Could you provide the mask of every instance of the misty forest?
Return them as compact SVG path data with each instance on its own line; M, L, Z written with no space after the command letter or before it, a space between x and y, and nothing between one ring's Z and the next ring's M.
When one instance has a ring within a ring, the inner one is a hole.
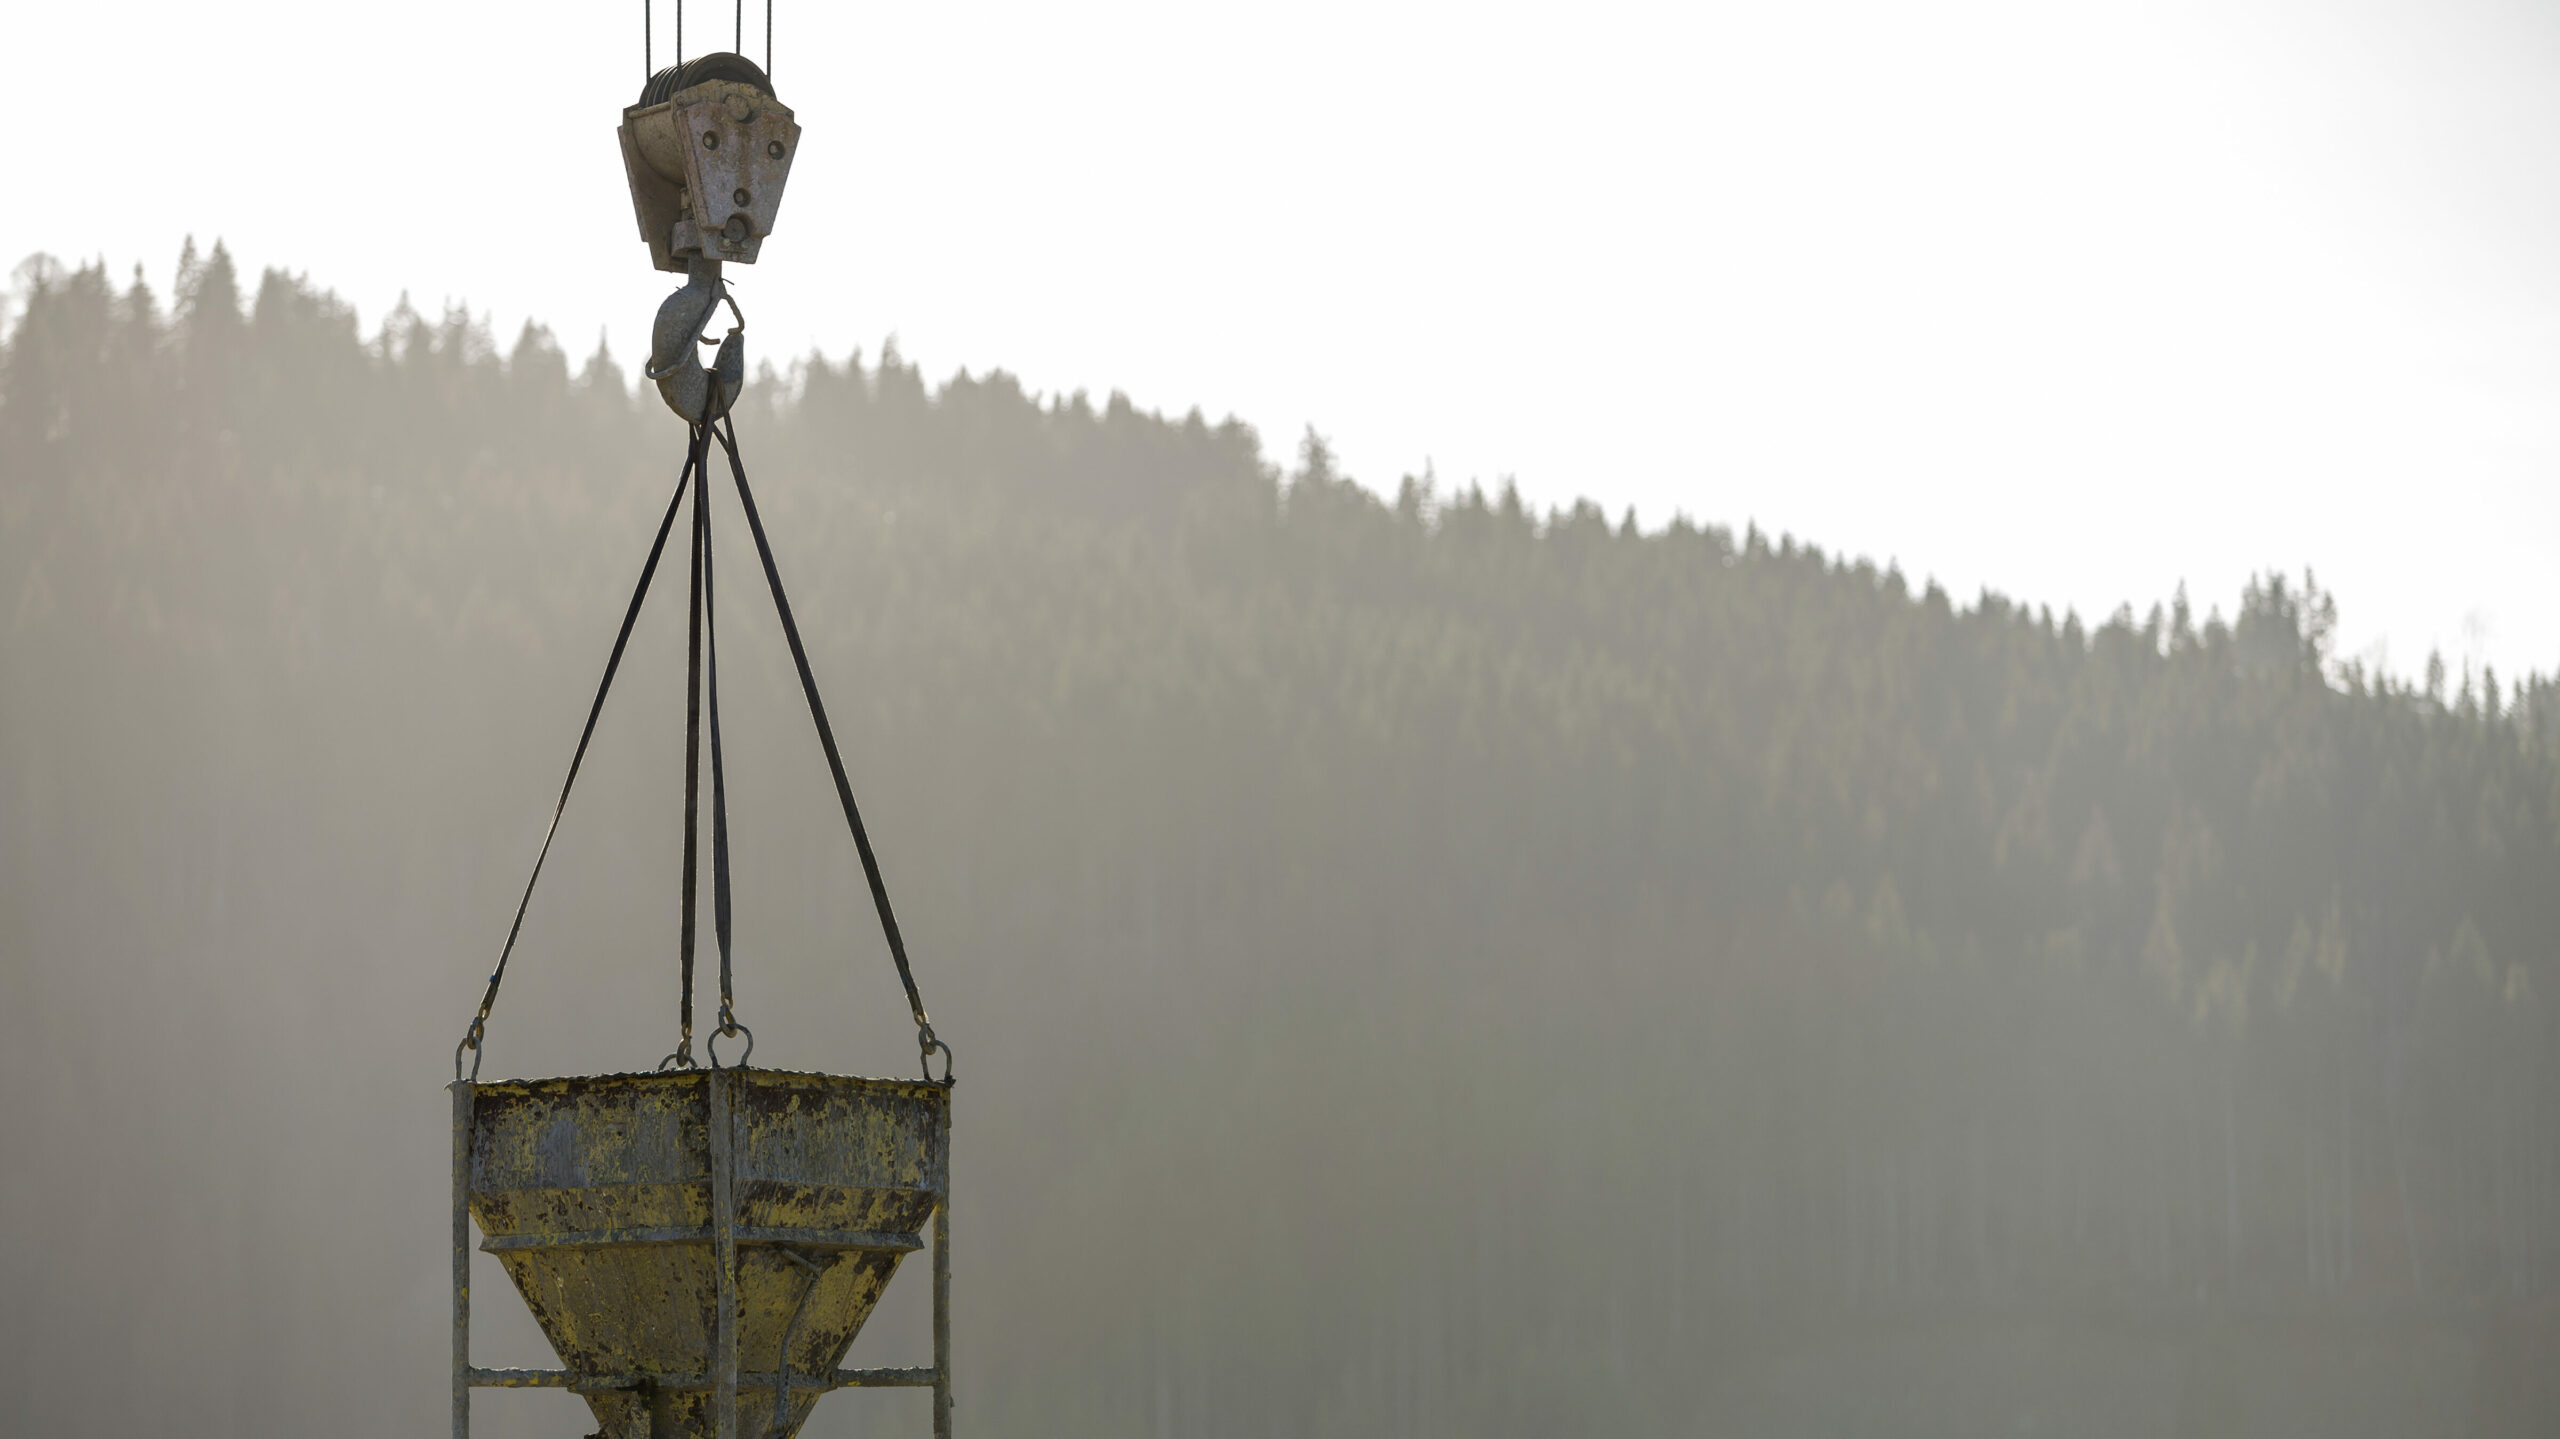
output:
M2553 676L2372 668L2332 653L2338 603L2308 574L2060 617L2025 597L1970 596L1750 525L1530 511L1510 486L1407 477L1389 499L1348 479L1313 432L1279 457L1249 427L1029 392L1001 371L929 381L892 346L762 370L736 425L938 1028L954 1044L957 1421L974 1435L1219 1436L2549 1434L2560 1419L2560 696ZM613 357L401 306L373 332L315 283L190 248L170 295L96 267L22 266L0 368L0 1216L0 1415L50 1435L429 1433L443 1401L446 1080L683 453L683 430ZM647 1069L674 1038L684 658L682 573L659 576L489 1029L491 1075ZM742 1014L774 1065L910 1074L907 1015L742 523L715 509ZM913 1395L846 1393L820 1406L812 1434L918 1433ZM484 1394L488 1434L583 1434L572 1398ZM921 1307L899 1284L856 1351L910 1363ZM539 1336L492 1318L488 1354L543 1363Z

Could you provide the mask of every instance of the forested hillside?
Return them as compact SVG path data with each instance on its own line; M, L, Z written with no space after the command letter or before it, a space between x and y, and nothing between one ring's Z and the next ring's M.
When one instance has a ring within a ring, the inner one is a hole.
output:
M1408 477L1390 502L1348 481L1313 435L1284 466L1248 428L1028 393L1001 373L931 383L889 349L875 361L805 358L752 384L737 426L939 1027L957 1048L960 1420L974 1434L1548 1435L1579 1432L2216 1433L2550 1433L2560 1247L2560 688L2549 675L2375 674L2329 653L2336 603L2306 575L2086 618L1938 588L1792 538L1687 521L1659 530ZM247 294L218 247L166 299L93 268L25 267L0 383L0 1075L13 1100L0 1124L0 1409L50 1433L418 1431L442 1401L444 1082L682 452L681 427L604 352L574 363L538 328L501 350L463 315L395 314L371 336L325 291L273 272ZM717 515L741 983L762 1064L906 1072L906 1017L735 511ZM672 1046L684 603L663 574L491 1029L491 1073L644 1068ZM583 1433L567 1399L484 1396L491 1433ZM854 1393L824 1404L812 1433L890 1432L903 1400ZM911 1356L894 1304L864 1345Z

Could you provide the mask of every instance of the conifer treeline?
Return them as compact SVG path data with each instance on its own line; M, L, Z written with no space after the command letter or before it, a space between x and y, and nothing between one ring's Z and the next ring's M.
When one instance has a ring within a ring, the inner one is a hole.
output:
M1312 436L1284 472L1245 427L1029 395L1002 373L931 385L891 349L875 364L808 359L751 387L738 425L963 1083L965 1413L989 1431L1484 1434L1678 1428L1707 1404L1704 1360L1751 1321L2047 1311L2424 1313L2448 1303L2547 1303L2560 1283L2560 690L2549 676L2375 674L2329 653L2335 602L2306 578L2254 582L2227 619L2176 603L2089 624L1987 594L1970 603L1791 539L1680 522L1660 531L1407 479L1393 502L1350 484ZM602 351L576 367L535 327L503 354L462 314L395 313L370 337L336 299L276 272L245 297L221 249L184 262L173 304L93 268L25 267L0 392L0 880L13 1008L52 1016L0 1073L67 1093L30 1141L69 1154L118 1112L108 1073L282 1080L236 1037L280 1021L348 1081L326 1113L225 1131L275 1172L298 1172L314 1132L385 1167L334 1179L376 1218L242 1195L236 1265L319 1242L392 1293L428 1282L441 1179L392 1157L442 1143L430 1087L486 963L678 454L680 431ZM743 1010L804 1065L844 1065L826 1024L786 1011L807 988L866 1006L854 1032L899 1053L897 1005L746 553L726 518L721 621L737 723ZM657 1026L673 933L668 672L638 667L628 764L601 756L530 941L552 948L496 1023L501 1067L560 1068L541 1025L612 1068L657 1055L560 973L634 973ZM156 1102L162 1139L104 1162L142 1191L209 1166L219 1084ZM238 1382L178 1361L171 1380L64 1403L61 1424L147 1422ZM79 1264L150 1261L104 1241L11 1260L11 1289L73 1296ZM324 1397L233 1396L264 1427L343 1428ZM273 1323L327 1354L349 1342L277 1296ZM11 1190L11 1222L69 1224L68 1201ZM81 1363L77 1322L4 1361ZM383 1215L424 1229L427 1247L378 1252Z

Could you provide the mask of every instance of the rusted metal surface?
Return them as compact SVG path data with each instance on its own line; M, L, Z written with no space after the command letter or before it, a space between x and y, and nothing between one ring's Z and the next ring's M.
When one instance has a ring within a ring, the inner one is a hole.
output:
M473 1378L469 1357L470 1274L470 1238L472 1223L468 1206L475 1085L459 1078L450 1087L453 1107L451 1249L450 1267L452 1295L451 1422L454 1439L467 1439Z
M779 202L801 139L792 109L779 103L760 70L738 56L714 55L689 62L682 76L662 71L643 92L642 102L626 109L618 134L639 228L657 269L685 271L688 256L753 264L778 219ZM697 74L714 76L665 93L671 84Z
M472 1387L512 1389L566 1389L577 1391L639 1390L645 1383L662 1390L709 1389L714 1381L709 1375L574 1374L566 1370L472 1368L468 1371ZM824 1391L841 1388L934 1387L938 1370L930 1367L878 1367L858 1369L838 1369L827 1375L788 1374L789 1389ZM748 1371L740 1374L741 1385L752 1384L771 1389L777 1374Z
M848 1371L837 1368L902 1257L922 1246L921 1231L948 1199L948 1090L939 1084L732 1069L493 1083L457 1088L457 1127L468 1124L468 1154L456 1156L470 1211L561 1359L562 1371L469 1370L465 1273L457 1267L457 1392L465 1387L565 1387L585 1397L606 1439L794 1435L822 1393L840 1387L926 1383L942 1391L946 1323L937 1323L937 1367L921 1371ZM830 1255L815 1277L789 1250Z
M835 1382L838 1387L929 1387L937 1383L937 1370L930 1368L905 1368L886 1367L836 1371Z
M935 1212L932 1274L933 1308L934 1381L933 1422L936 1439L952 1439L952 1403L949 1310L951 1275L950 1259L949 1200L947 1192ZM948 1086L940 1113L941 1147L947 1162L951 1116Z
M805 1271L811 1278L809 1285L803 1288L800 1301L794 1304L783 1330L783 1336L778 1352L785 1355L790 1353L798 1321L805 1308L807 1299L815 1291L815 1281L824 1276L825 1264L807 1257L794 1248L783 1246L777 1249L791 1262ZM775 1396L773 1404L778 1413L783 1407L787 1398L789 1374L779 1368L771 1378Z
M715 1314L714 1369L712 1391L714 1439L739 1439L738 1392L738 1269L735 1232L735 1127L733 1075L716 1070L709 1075L707 1116L711 1170ZM789 1342L787 1329L776 1345L777 1353ZM777 1367L789 1368L787 1353Z
M658 1228L505 1235L484 1239L479 1248L492 1254L521 1249L564 1248L601 1248L639 1245L712 1242L713 1234L708 1228L679 1226ZM915 1250L924 1247L918 1235L874 1231L781 1227L738 1227L733 1232L740 1241L772 1244L812 1250Z

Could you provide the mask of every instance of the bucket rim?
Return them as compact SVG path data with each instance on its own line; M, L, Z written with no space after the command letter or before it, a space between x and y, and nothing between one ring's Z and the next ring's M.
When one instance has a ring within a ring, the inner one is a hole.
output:
M706 1081L714 1072L741 1076L823 1081L827 1086L938 1099L947 1098L951 1085L946 1081L841 1074L765 1066L726 1066L716 1071L709 1068L613 1072L452 1081L446 1088L467 1084L475 1090L511 1090L527 1092L554 1085L603 1082L680 1085Z

